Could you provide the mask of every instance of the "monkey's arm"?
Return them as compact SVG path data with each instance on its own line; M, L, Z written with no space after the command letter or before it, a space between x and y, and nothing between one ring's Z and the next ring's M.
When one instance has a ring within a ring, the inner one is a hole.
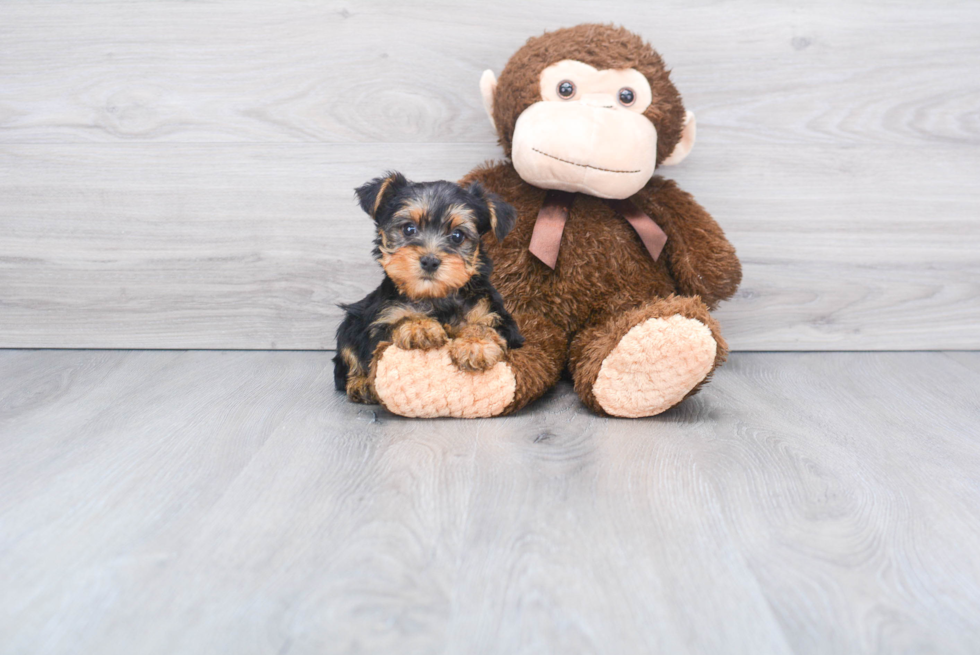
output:
M681 189L671 180L655 177L636 198L641 206L660 226L668 236L663 255L680 291L686 295L699 295L710 308L714 308L720 301L728 299L735 293L742 277L741 266L734 249L719 226L706 210L697 203L691 195Z

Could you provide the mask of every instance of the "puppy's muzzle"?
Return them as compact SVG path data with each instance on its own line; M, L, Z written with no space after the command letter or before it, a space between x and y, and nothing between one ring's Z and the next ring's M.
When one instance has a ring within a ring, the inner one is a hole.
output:
M439 267L441 263L441 259L432 254L427 254L420 258L419 262L421 267L424 272L430 274L435 272Z

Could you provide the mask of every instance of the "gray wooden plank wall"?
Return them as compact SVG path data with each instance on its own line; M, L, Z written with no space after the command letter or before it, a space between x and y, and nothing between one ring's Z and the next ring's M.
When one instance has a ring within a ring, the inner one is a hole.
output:
M6 2L0 5L0 347L242 348L331 349L338 313L333 303L357 299L380 279L369 257L370 226L351 201L351 188L386 168L399 168L413 178L456 178L498 151L476 87L482 69L500 68L527 37L553 27L588 21L615 21L643 34L665 55L688 105L699 116L699 144L684 165L663 171L694 193L725 227L745 263L745 282L738 296L717 313L735 350L970 349L980 346L980 74L980 3L763 2L599 2L570 0L436 3L352 2Z

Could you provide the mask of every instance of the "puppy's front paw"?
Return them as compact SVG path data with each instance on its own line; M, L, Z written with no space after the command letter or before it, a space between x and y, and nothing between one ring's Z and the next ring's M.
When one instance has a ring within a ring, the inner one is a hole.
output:
M496 332L488 331L484 334L479 336L461 336L450 342L449 353L452 360L461 371L481 371L490 369L503 359L505 344Z
M394 330L392 334L392 342L398 347L405 350L417 349L428 350L439 348L447 342L447 336L445 330L437 321L427 318L414 318L403 321Z

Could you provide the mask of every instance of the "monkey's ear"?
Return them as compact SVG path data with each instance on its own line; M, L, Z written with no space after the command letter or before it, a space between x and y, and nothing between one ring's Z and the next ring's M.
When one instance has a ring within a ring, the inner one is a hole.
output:
M480 89L484 107L494 131L496 131L495 121L493 117L494 105L494 96L497 83L496 77L492 70L487 69L483 73L480 80Z
M689 154L693 147L696 136L696 121L695 116L692 111L687 111L685 117L681 138L671 153L662 163L662 165L672 165L680 163Z
M485 191L478 182L474 182L466 190L484 203L486 207L486 212L482 212L478 224L478 230L481 235L492 230L498 242L502 241L512 229L516 222L516 211L511 205L495 194Z
M361 207L372 219L377 220L378 215L398 190L410 184L400 172L389 171L385 177L376 178L357 188L355 192Z

